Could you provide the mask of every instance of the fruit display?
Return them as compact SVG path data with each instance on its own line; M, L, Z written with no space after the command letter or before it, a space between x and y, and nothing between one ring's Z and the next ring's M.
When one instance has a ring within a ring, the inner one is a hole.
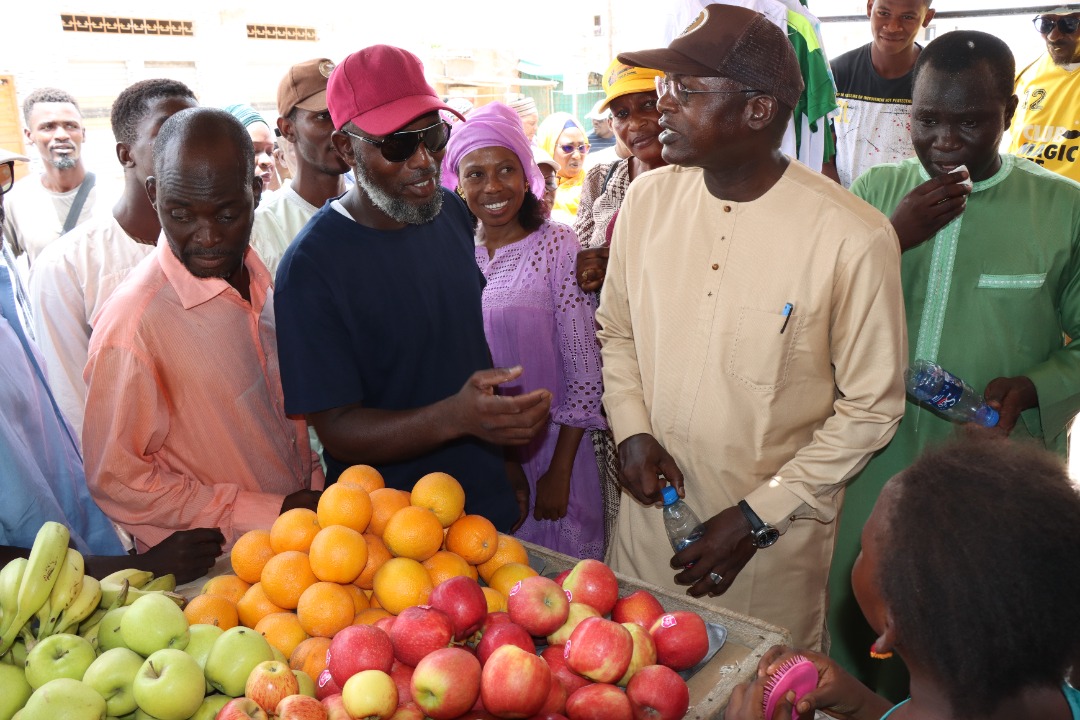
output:
M234 573L209 579L187 605L164 581L130 571L98 581L82 576L81 558L69 557L64 529L44 526L31 555L0 570L0 640L6 643L0 666L0 720L66 717L75 720L122 717L192 720L385 720L475 718L681 718L689 708L689 689L677 672L704 659L710 645L705 623L695 613L665 610L657 598L642 589L620 599L618 578L604 563L586 559L553 580L530 569L528 552L516 539L498 533L486 519L464 513L465 496L455 478L439 472L422 478L412 493L386 488L375 469L358 465L325 491L316 510L289 510L268 529L249 532L236 541L230 560Z

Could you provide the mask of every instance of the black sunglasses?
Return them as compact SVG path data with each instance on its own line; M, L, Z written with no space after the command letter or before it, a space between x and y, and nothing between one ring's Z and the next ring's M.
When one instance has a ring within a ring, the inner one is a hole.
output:
M416 130L395 132L380 140L365 137L343 129L340 131L349 136L374 145L379 148L383 157L390 162L403 162L413 156L422 141L428 151L432 153L438 152L445 148L450 136L450 125L441 120L430 126Z
M14 162L13 160L0 164L0 195L5 194L12 189L14 182Z
M1074 15L1059 17L1038 15L1033 19L1033 23L1036 29L1040 34L1045 35L1049 34L1056 26L1060 33L1067 35L1075 33L1080 25L1080 16Z

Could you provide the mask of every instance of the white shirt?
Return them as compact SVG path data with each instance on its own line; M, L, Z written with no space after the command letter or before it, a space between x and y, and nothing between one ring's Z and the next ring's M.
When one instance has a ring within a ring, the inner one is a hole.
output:
M29 294L34 313L34 329L38 344L44 357L49 381L61 410L76 431L76 438L81 438L86 390L82 374L87 361L93 319L99 309L135 266L154 251L154 246L140 243L130 237L111 214L95 218L79 226L43 250L31 268Z
M277 267L285 251L299 232L318 209L293 190L291 185L282 188L257 208L252 232L251 245L270 272L272 277L276 277Z
M42 184L42 176L38 175L21 179L4 198L6 217L4 224L5 236L16 256L25 253L31 266L41 251L49 244L58 239L61 235L66 218L81 185L65 193L53 193ZM94 209L99 193L99 182L95 182L88 195L79 217L79 224L88 220L94 215Z

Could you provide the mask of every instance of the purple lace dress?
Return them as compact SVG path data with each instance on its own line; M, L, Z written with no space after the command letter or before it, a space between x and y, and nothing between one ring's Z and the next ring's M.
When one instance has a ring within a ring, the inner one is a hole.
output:
M476 261L488 281L482 297L485 329L495 367L524 366L523 374L516 383L500 386L503 393L518 394L545 387L552 392L551 423L521 452L522 466L530 484L531 500L535 503L537 481L549 468L561 425L593 430L608 427L601 413L602 379L599 344L596 338L594 299L579 291L575 276L575 259L580 246L571 227L549 220L536 231L522 240L500 248L489 259L487 247L478 246L475 251ZM515 536L575 557L602 559L604 552L604 522L598 466L591 439L586 431L574 459L567 514L558 521L533 520L532 512Z

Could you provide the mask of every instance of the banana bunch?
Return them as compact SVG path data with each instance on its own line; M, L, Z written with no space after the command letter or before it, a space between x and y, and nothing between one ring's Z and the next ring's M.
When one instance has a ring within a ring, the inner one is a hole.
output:
M172 574L156 577L151 572L132 569L117 571L99 580L85 574L84 558L79 552L68 547L69 531L61 524L47 521L39 531L28 558L17 558L0 569L0 658L10 650L16 639L22 636L29 648L37 640L59 633L76 633L91 637L96 633L97 625L108 610L130 604L145 594L162 593L182 607L185 601L181 595L174 593L176 581Z

